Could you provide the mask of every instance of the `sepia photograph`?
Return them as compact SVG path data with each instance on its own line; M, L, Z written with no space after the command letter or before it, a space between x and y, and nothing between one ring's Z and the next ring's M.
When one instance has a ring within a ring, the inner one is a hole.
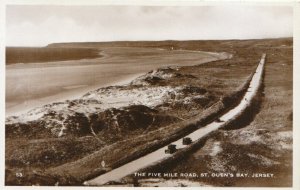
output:
M5 5L5 91L5 113L3 113L5 133L4 138L4 186L141 187L293 187L293 91L294 9L293 4L244 4L240 3L214 4L95 4L24 4Z

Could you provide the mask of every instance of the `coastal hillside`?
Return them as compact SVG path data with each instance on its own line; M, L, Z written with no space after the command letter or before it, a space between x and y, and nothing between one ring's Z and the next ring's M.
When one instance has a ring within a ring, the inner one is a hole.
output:
M214 134L204 147L196 151L179 165L173 164L163 167L164 171L176 172L196 170L200 172L204 169L213 172L235 172L244 169L251 172L263 166L274 173L285 172L285 176L280 175L275 179L268 182L274 186L279 186L277 181L286 181L285 185L291 183L286 180L291 173L292 143L292 46L293 42L291 38L282 39L248 40L202 41L127 42L87 43L72 43L50 44L49 48L95 48L99 50L104 46L144 48L164 48L170 51L177 49L183 55L186 50L214 52L222 57L217 60L204 63L186 66L170 66L149 71L126 84L98 88L87 92L78 98L50 103L37 107L19 115L13 115L6 118L5 125L6 148L5 153L5 181L7 185L81 185L86 180L106 172L100 164L105 159L106 169L114 168L133 160L169 143L173 140L182 136L199 127L195 124L187 125L207 116L212 115L207 122L234 106L238 101L246 83L256 67L262 52L267 53L264 88L261 92L263 97L257 103L257 109L250 110L249 117L246 121ZM226 180L200 179L193 181L215 186L239 186L238 180L229 184ZM278 138L283 142L279 145L285 148L283 152L277 152L279 146L273 146ZM140 186L156 185L144 179L136 183ZM238 163L239 159L247 159L247 167ZM126 184L132 183L132 178L131 179L119 182ZM270 161L269 154L276 155L276 159ZM169 183L164 179L158 179L162 183ZM143 55L139 55L139 60L143 61ZM23 177L17 177L16 173L21 173ZM275 139L276 133L282 136ZM283 164L287 167L276 167ZM215 164L224 166L217 168ZM276 120L277 114L281 119ZM274 91L278 96L272 95ZM285 75L280 75L281 70Z

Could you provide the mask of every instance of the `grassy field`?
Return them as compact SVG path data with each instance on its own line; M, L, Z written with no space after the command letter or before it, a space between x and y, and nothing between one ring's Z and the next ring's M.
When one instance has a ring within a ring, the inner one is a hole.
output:
M262 99L255 109L247 114L254 116L249 118L244 118L237 123L230 129L221 130L205 143L204 147L196 151L195 153L188 156L182 161L180 165L174 165L164 169L164 172L191 172L202 173L200 172L217 173L229 173L233 174L240 173L245 173L252 176L255 173L269 173L275 176L271 178L255 178L219 177L197 178L191 180L202 182L208 185L219 186L283 187L290 187L292 184L292 134L293 130L292 123L293 109L292 105L293 89L293 72L292 47L285 43L279 44L275 43L266 43L266 47L260 46L256 49L267 53L267 59L265 71L264 86L262 90Z
M182 67L172 71L176 77L153 83L152 86L164 86L168 85L173 87L187 85L205 90L208 99L205 103L201 102L183 106L184 105L168 104L155 107L159 114L166 114L179 119L155 127L147 128L128 129L118 133L114 131L104 130L97 133L98 139L91 137L56 138L36 139L22 139L6 138L6 184L11 185L17 184L22 185L38 184L43 185L53 185L59 181L62 185L78 184L96 174L104 172L101 168L101 161L105 160L108 167L114 167L135 157L143 154L152 147L184 130L185 125L179 123L189 122L193 119L203 117L210 106L217 102L221 97L230 94L240 88L248 78L258 62L263 52L268 53L267 68L266 66L264 97L260 112L256 115L255 119L249 126L236 130L223 130L206 142L205 146L176 166L165 168L165 172L169 171L184 172L218 171L214 166L221 165L226 165L225 172L230 171L231 167L238 171L249 170L258 172L264 160L249 157L256 155L260 158L265 158L268 154L272 153L280 164L275 167L263 168L267 171L274 169L274 173L286 172L285 179L282 175L280 180L285 180L286 185L290 184L291 156L293 151L289 150L281 152L273 147L281 133L286 134L292 132L292 56L291 39L283 39L273 40L222 41L154 42L134 42L123 46L168 48L173 47L180 49L199 50L221 52L229 52L233 54L233 59L216 61L201 65ZM259 180L253 181L225 180L227 179L214 178L203 181L215 186L256 186L263 183ZM113 45L105 43L79 44L54 44L49 47L74 46L95 47L99 48L104 45L121 46L124 41ZM263 143L250 141L254 135L263 135ZM221 146L223 152L215 155L211 153L215 146ZM272 186L285 186L277 180L266 183ZM17 172L25 175L22 179L15 176ZM241 146L240 142L246 139L247 144ZM282 140L289 147L292 143ZM248 159L244 162L238 162L242 159ZM142 61L143 56L139 55Z
M29 166L42 173L46 172L46 175L63 176L68 173L78 181L81 181L92 174L95 169L100 168L100 164L103 158L108 166L118 165L119 160L125 160L132 155L136 155L141 154L141 150L144 150L152 146L158 147L163 145L158 142L167 137L172 136L182 129L185 125L174 124L157 127L153 126L152 128L132 130L128 130L124 132L115 134L111 131L103 131L97 134L101 140L97 143L97 139L86 141L87 140L56 138L41 140L20 141L7 138L6 151L6 165L9 171L13 174L17 171L24 173L24 166ZM208 90L209 97L208 101L201 105L196 104L183 106L179 105L166 105L156 108L163 114L169 113L169 115L182 118L188 121L192 117L200 117L207 108L217 101L222 95L230 93L240 87L245 81L253 70L254 67L236 67L238 73L234 81L229 76L227 66L222 66L222 61L217 61L206 65L202 65L191 67L183 67L175 72L181 74L179 78L174 78L155 85L161 86L165 85L180 86L188 84L192 86L200 87ZM74 152L74 144L81 148L76 148L76 152ZM219 69L212 71L217 64ZM226 77L223 80L217 79L222 76ZM88 150L84 146L89 142ZM164 108L170 108L165 113ZM39 154L36 156L32 156L35 152ZM26 183L21 181L20 184ZM56 160L51 162L48 160Z
M20 63L28 63L47 62L54 61L75 60L82 59L95 58L100 57L99 52L100 51L96 49L86 48L58 48L38 47L7 47L6 50L6 63L7 65L11 64Z

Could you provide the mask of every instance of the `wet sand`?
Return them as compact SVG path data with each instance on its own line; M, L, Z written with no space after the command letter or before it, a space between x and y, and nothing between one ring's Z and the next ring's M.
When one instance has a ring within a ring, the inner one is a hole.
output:
M199 64L215 60L221 57L217 55L218 54L192 51L173 51L150 48L105 48L101 52L104 56L100 58L92 59L87 59L72 61L65 61L41 63L17 64L6 66L6 116L14 115L18 115L31 109L48 103L78 98L89 91L105 86L126 84L135 78L151 70L166 66L175 66L173 65L183 66Z

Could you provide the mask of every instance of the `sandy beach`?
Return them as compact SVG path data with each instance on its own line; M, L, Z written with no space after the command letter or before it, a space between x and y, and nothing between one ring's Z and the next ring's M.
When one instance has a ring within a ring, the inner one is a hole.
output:
M73 61L65 61L41 63L15 64L6 66L6 116L14 115L18 115L36 107L46 104L54 102L77 98L90 91L101 87L113 85L122 85L128 83L137 77L145 73L157 68L169 66L183 66L199 64L211 61L218 59L218 54L192 51L188 52L163 50L154 48L109 48L102 50L103 57L94 59L85 59ZM143 61L141 61L141 54L150 54L142 57Z

